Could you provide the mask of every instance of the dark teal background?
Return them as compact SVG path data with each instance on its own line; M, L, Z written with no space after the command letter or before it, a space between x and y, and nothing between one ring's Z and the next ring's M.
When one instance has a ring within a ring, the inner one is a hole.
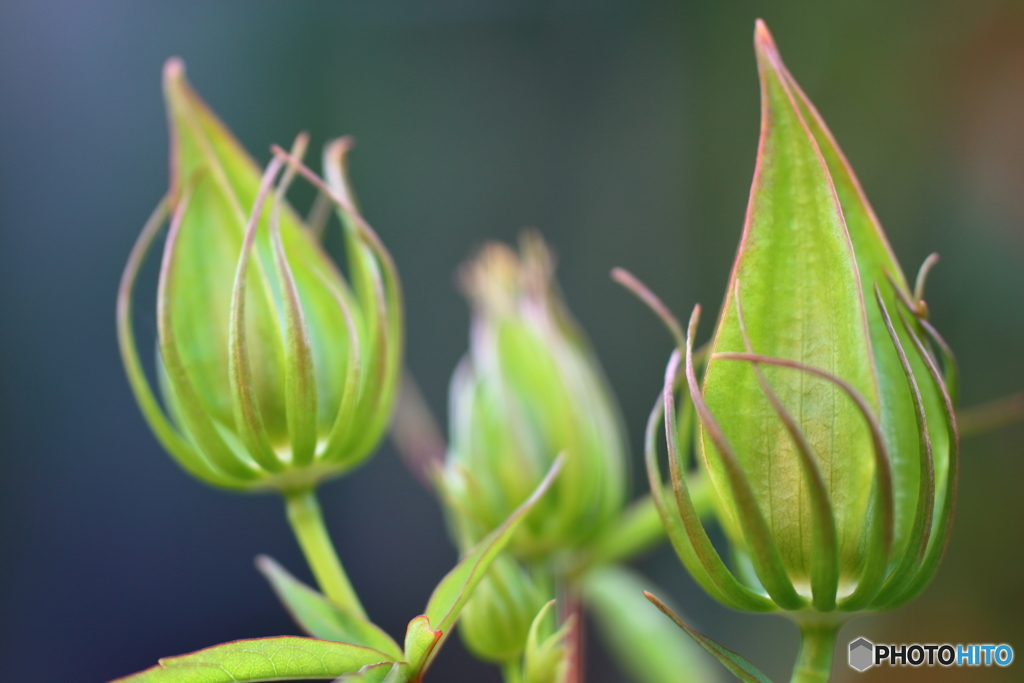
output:
M236 638L296 632L251 564L264 551L308 577L276 497L221 494L190 479L161 451L140 417L123 376L114 335L114 298L118 278L136 233L166 187L166 131L159 85L161 63L172 53L185 58L193 84L262 162L272 141L287 145L298 130L311 130L316 147L333 135L357 137L351 172L366 215L393 252L405 283L408 307L408 363L438 414L444 414L447 379L467 343L467 314L452 282L455 267L488 238L512 239L523 226L539 227L560 254L560 276L570 305L593 339L625 411L635 452L670 349L669 339L649 313L608 279L609 268L624 265L647 281L681 315L697 301L714 311L721 300L744 215L758 133L758 89L751 42L754 18L765 17L792 72L823 113L863 181L904 267L911 273L933 249L943 254L927 295L934 320L961 356L965 405L1024 388L1024 14L1019 3L994 1L700 2L594 1L109 2L4 0L0 6L0 681L100 682L151 665L157 658ZM927 594L910 606L848 626L839 647L861 634L877 642L1007 642L1024 654L1024 429L1018 426L965 443L957 527L946 562ZM436 502L411 479L387 444L367 467L323 488L322 502L344 560L372 616L398 636L454 559ZM796 652L796 630L782 619L729 613L701 593L664 548L640 563L708 633L750 658L776 680L785 680ZM853 676L840 653L836 681L1020 680L1020 661L1007 671L888 670ZM435 681L497 681L496 673L467 658L453 638L430 677ZM620 681L595 646L589 681ZM152 332L151 288L138 305L140 330Z

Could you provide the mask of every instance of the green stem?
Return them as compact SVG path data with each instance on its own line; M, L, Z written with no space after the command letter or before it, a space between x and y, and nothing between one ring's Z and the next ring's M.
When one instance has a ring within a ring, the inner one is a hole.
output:
M504 683L523 683L522 667L518 658L508 661L502 665L502 672Z
M666 534L660 517L651 495L647 495L633 502L611 525L609 529L580 551L569 561L566 576L570 579L577 579L593 566L605 563L625 561L665 540ZM698 515L706 521L714 512L714 501L709 478L705 474L687 477L687 484ZM671 498L675 496L671 484L665 487L664 496Z
M827 683L831 676L833 656L836 638L841 624L828 621L808 621L799 624L801 633L801 643L797 661L792 674L791 683Z
M366 614L346 574L326 529L320 507L313 488L289 493L285 495L287 516L294 533L321 590L330 599L340 606L349 610L364 618Z

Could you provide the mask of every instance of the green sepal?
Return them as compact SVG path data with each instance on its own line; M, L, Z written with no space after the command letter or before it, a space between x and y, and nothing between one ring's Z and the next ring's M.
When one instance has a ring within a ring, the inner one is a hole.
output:
M658 458L658 435L665 413L665 397L659 397L649 417L645 435L645 460L651 494L671 544L690 574L711 596L728 607L750 611L767 612L778 608L767 596L755 592L738 581L725 564L711 542L697 512L685 476L674 480L675 497L665 495ZM677 373L679 358L677 350L667 374L666 395L674 390L674 379ZM677 435L668 433L670 448ZM688 402L690 396L684 387L683 399ZM668 457L678 457L675 452Z
M212 411L208 413L199 389L188 372L174 321L174 311L182 308L178 303L176 282L180 274L176 265L181 258L179 244L184 219L193 195L189 186L183 191L173 212L166 240L157 287L157 328L162 376L166 383L168 397L167 402L171 409L171 414L180 421L179 427L189 435L192 442L221 470L233 478L241 481L254 480L257 474L250 464L238 456L225 441ZM207 179L201 177L195 185L201 187Z
M117 329L119 348L131 388L146 420L162 445L186 471L200 479L216 485L231 488L242 488L235 480L225 475L214 465L183 435L164 411L156 397L139 359L132 321L132 310L135 284L140 269L155 237L167 219L169 211L169 201L166 196L158 205L146 223L131 252L120 282L117 301Z
M705 655L694 643L668 621L643 596L643 589L651 587L651 582L628 568L618 565L605 565L589 571L580 582L586 603L595 619L603 642L623 671L636 683L713 683L720 678L711 668Z
M773 683L752 664L740 655L720 645L713 640L691 628L673 611L654 595L645 591L644 596L680 627L686 633L744 683Z
M168 435L133 370L130 349L125 351L126 367L143 409L162 442L191 472L213 484L235 488L295 489L336 474L359 458L350 453L345 464L318 451L344 402L350 410L358 404L359 352L352 343L366 326L366 315L336 267L284 198L295 171L291 166L273 192L274 177L284 161L277 154L261 180L260 168L186 81L182 61L171 58L164 68L164 87L171 133L171 188L165 205L174 216L164 250L158 295L159 369L164 406L180 439ZM134 251L124 277L129 291L146 248ZM377 405L378 383L363 383L368 389L362 402ZM355 431L346 419L347 432L376 440L380 434L367 436L367 419ZM309 136L299 135L292 154L301 158ZM384 252L378 240L366 239L364 249ZM155 232L147 227L137 246L150 242ZM387 311L400 330L400 311ZM261 210L273 193L268 212ZM198 455L189 457L182 443ZM358 456L369 454L371 443Z
M693 360L693 342L700 315L700 307L696 306L691 315L687 331L685 360L684 367L689 396L697 415L702 431L713 443L720 457L720 466L737 511L739 528L747 550L762 585L775 604L784 609L801 609L806 603L805 598L798 594L786 570L783 554L756 499L754 488L739 459L706 402L698 383ZM670 466L674 467L672 478L681 512L687 507L680 495L683 485L679 462L677 434L673 387L680 360L680 353L677 349L671 357L666 373L664 392L667 440ZM687 517L697 515L693 509L682 513ZM711 472L709 461L705 457L705 464ZM700 526L698 521L691 522L692 526Z
M789 359L836 374L854 386L877 412L879 402L865 307L854 251L825 161L796 104L789 83L782 77L763 24L758 25L755 42L762 93L762 122L758 156L743 235L713 344L714 353L741 351L745 347L734 299L737 281L742 283L746 325L751 344L758 354ZM721 501L720 517L732 541L745 545L763 585L781 607L795 604L788 580L804 583L811 579L811 536L799 522L810 517L811 503L805 488L798 449L759 384L751 366L723 363L712 357L703 379L703 397L721 430L709 427L711 420L701 415L701 451ZM770 368L764 371L781 403L792 412L826 473L835 514L842 578L852 579L862 560L861 538L872 486L872 443L855 406L845 400L838 386ZM765 444L771 444L771 457L765 457Z
M839 579L839 555L836 536L835 519L828 489L815 452L804 433L797 424L796 420L775 393L760 366L754 362L753 369L759 385L788 432L798 455L798 461L808 493L811 515L811 534L810 582L814 608L821 613L836 609L836 596ZM746 329L742 309L740 287L737 281L734 294L738 322L747 352L754 353Z
M319 639L343 642L369 647L384 652L392 661L401 661L404 657L402 649L391 637L378 627L360 616L335 604L325 596L301 582L269 556L261 555L256 560L257 567L271 585L275 593L296 622L307 634Z
M568 667L567 657L570 651L565 641L573 625L573 616L564 622L561 627L556 630L553 610L556 602L552 599L542 607L532 621L528 635L524 654L523 683L563 683Z
M927 418L921 390L891 319L880 288L876 282L875 295L891 339L899 357L913 401L918 430L920 470L918 476L917 506L907 543L896 566L891 572L874 600L878 604L884 604L900 593L912 579L926 552L932 532L935 503L935 468Z
M233 641L203 649L192 653L160 659L158 665L127 677L117 679L110 683L258 683L266 681L330 679L358 671L366 666L389 661L389 657L382 652L351 644L288 636Z
M625 499L625 445L620 416L592 351L558 295L552 255L537 233L524 233L518 253L499 243L490 243L460 269L460 283L473 308L469 351L455 370L450 387L449 430L450 446L440 483L455 536L473 541L498 524L532 491L557 452L566 452L565 469L553 493L538 505L513 539L513 553L535 561L561 550L582 545L602 531L620 511Z
M347 154L353 142L348 138L341 138L324 148L324 168L327 185L331 190L343 228L353 289L366 319L364 347L368 350L368 372L364 374L365 390L374 393L375 401L362 400L358 403L352 421L363 428L352 431L346 446L352 458L359 458L376 443L388 423L397 391L403 345L401 285L392 258L359 212L347 173Z
M281 232L281 212L287 190L295 174L294 168L287 168L276 190L270 217L270 230L275 271L280 284L283 310L285 365L286 418L291 441L291 464L298 467L307 466L314 458L318 438L317 383L310 336L299 295L295 274L287 258ZM308 142L308 134L302 133L296 139L291 151L292 157L303 158Z
M250 353L250 320L246 313L249 304L248 277L265 202L282 164L280 160L273 159L261 179L251 216L246 226L232 289L228 340L229 372L230 387L232 392L236 428L251 457L267 472L280 472L284 467L273 446L255 382L260 364L266 361L261 355ZM282 357L282 371L286 364L283 349L276 349ZM254 343L260 341L260 335L252 335ZM276 417L270 411L267 418ZM288 391L281 391L287 398ZM279 373L286 377L288 372ZM280 414L287 413L286 407Z
M833 181L856 257L864 300L874 303L874 288L889 281L893 288L883 287L882 298L888 310L896 310L899 299L911 296L907 281L876 216L852 168L820 115L785 67L771 38L767 36L764 44L781 76L787 83L806 125L815 138ZM901 360L892 343L880 307L868 304L867 315L881 406L881 418L892 460L896 490L914 491L918 487L919 465L919 435L916 425L914 399L905 380ZM921 394L935 454L945 454L950 445L942 428L943 410L941 394L931 386L922 385ZM899 554L909 542L917 503L913 494L896 498L894 550ZM914 376L923 380L927 375L927 368L920 358L910 356ZM898 327L897 332L903 347L908 348L914 332ZM946 467L946 457L936 459L937 478L941 479ZM923 289L923 277L919 277L919 284L913 296L919 299ZM928 259L928 269L936 259Z
M196 395L213 421L233 426L235 417L229 376L228 323L240 247L253 205L259 192L260 172L254 161L187 83L182 62L171 58L164 68L164 89L171 134L171 199L177 211L192 185L192 195L177 238L167 242L163 275L168 275L168 287L157 300L167 309L165 325L178 333L180 353ZM260 239L250 273L253 285L247 298L249 313L246 323L254 339L252 372L269 430L278 436L286 433L280 387L283 367L283 355L276 319L273 282L269 276L269 246L265 237ZM290 214L287 229L298 230L298 220ZM192 404L191 396L177 394L182 403ZM178 371L169 367L171 378L179 382ZM166 362L173 360L166 349L161 349ZM173 263L166 257L174 251Z
M902 590L887 603L876 605L877 608L894 608L914 598L928 585L937 569L949 539L955 505L958 479L960 438L950 387L956 387L956 362L949 348L927 322L919 320L943 354L944 378L921 340L915 334L909 334L918 355L926 365L931 381L943 400L943 421L947 431L948 442L951 446L945 483L938 513L933 522L933 529L929 543L913 577ZM912 326L901 309L899 312L904 329L909 332Z
M394 262L378 236L357 210L345 168L345 159L352 142L348 137L331 141L324 151L325 182L304 166L299 159L276 146L272 146L273 153L307 180L337 209L342 223L348 259L351 289L332 266L327 278L332 293L345 320L349 342L357 351L355 368L350 364L346 371L343 398L334 414L326 440L319 450L321 459L347 470L361 462L377 442L388 423L397 390L403 344L401 283ZM342 286L330 286L336 279Z

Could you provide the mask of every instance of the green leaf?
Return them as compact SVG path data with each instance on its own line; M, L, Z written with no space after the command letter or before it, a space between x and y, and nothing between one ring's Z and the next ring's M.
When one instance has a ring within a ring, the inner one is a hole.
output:
M746 348L740 328L734 293L740 288L749 339L754 353L790 360L827 371L849 382L877 410L878 400L865 309L854 252L825 161L796 104L789 84L782 76L763 24L759 24L755 41L762 88L762 126L759 152L744 232L713 346L714 353L741 352ZM804 586L811 578L812 536L808 531L813 507L804 483L798 448L760 385L753 367L712 358L704 378L704 397L739 462L790 579ZM764 368L765 377L817 455L834 508L842 579L855 579L864 550L860 541L870 499L874 461L871 436L857 407L831 382L779 368ZM722 502L722 521L732 539L747 550L765 588L778 600L780 579L771 553L757 549L761 542L750 514L739 510L743 499L729 455L708 440L714 435L702 415L701 441L709 472Z
M264 681L281 681L297 679L332 679L348 673L356 672L366 666L389 661L388 656L376 650L351 644L288 636L240 640L203 649L186 655L164 658L155 666L111 683L256 683Z
M310 635L320 639L343 642L369 647L383 652L393 661L401 661L404 656L402 650L394 640L377 626L356 614L337 605L320 593L299 581L270 557L261 554L256 561L257 567L270 583L276 594L299 626Z
M468 600L473 590L482 579L493 562L507 545L528 512L547 491L561 470L565 455L559 455L544 478L531 495L499 526L478 542L440 582L431 595L424 614L410 622L406 640L406 660L414 671L419 674L426 670L444 640L450 633L461 610ZM426 642L424 631L440 633L436 645L428 648L422 647ZM416 652L409 651L410 642L416 646ZM410 641L415 627L416 637Z
M771 681L747 660L734 652L725 648L706 636L692 629L674 612L655 596L645 591L644 596L659 609L670 618L694 640L724 665L728 670L745 683L771 683Z
M624 672L636 683L712 683L719 679L706 656L686 635L673 626L654 606L644 599L643 590L652 588L651 582L625 567L617 565L605 565L591 570L582 578L582 589L585 601L596 620L602 640Z

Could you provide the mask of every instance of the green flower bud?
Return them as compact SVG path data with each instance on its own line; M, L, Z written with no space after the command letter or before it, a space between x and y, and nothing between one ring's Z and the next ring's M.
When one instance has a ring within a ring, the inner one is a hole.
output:
M517 659L523 652L534 617L549 600L549 591L545 591L523 566L506 553L496 560L487 574L477 586L460 616L459 627L461 636L468 650L480 659L501 664Z
M450 398L450 450L441 481L455 533L463 547L494 527L528 496L561 451L567 455L561 476L527 518L513 542L514 552L521 557L537 557L564 547L578 545L599 531L622 507L626 489L626 446L620 414L593 352L562 303L553 280L553 262L540 236L528 233L522 237L520 256L501 244L491 244L461 270L461 284L472 305L471 347L452 378Z
M648 459L655 496L661 491L653 438L663 413L666 417L675 500L658 500L669 534L684 563L706 590L726 605L739 609L799 611L801 623L814 622L806 614L887 609L911 599L931 581L946 542L955 492L958 440L952 402L955 391L955 363L929 321L922 297L924 277L935 260L926 263L912 292L854 175L819 115L784 67L766 27L759 23L755 40L762 91L761 141L745 229L701 384L692 344L699 309L693 312L685 349L675 352L667 370L663 404L656 408L648 435ZM731 571L711 545L689 498L679 446L687 443L696 413L696 451L717 495L717 515L731 543L734 559ZM685 384L682 409L676 412L674 391ZM829 617L831 625L848 617Z
M171 189L139 237L123 276L118 305L119 342L129 379L144 414L162 444L188 472L210 483L227 488L301 490L359 464L374 449L387 425L396 388L402 345L401 303L398 278L389 254L355 209L344 170L347 140L335 141L325 151L326 184L299 163L307 138L300 135L293 156L278 149L265 174L186 82L182 62L172 58L165 67L164 86L171 132ZM131 297L137 273L154 238L169 216L170 221L157 288L158 374L162 404L156 399L139 363L131 322ZM348 253L350 285L283 196L295 173L303 175L338 207Z

